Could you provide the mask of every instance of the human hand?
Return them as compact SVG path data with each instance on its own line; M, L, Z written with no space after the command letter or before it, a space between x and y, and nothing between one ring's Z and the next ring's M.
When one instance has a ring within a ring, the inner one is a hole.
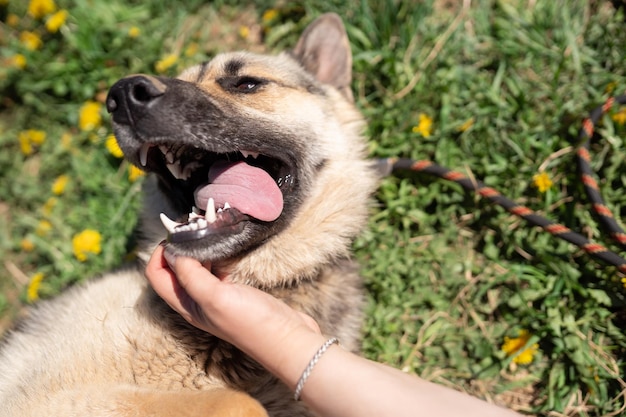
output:
M236 346L266 366L271 368L272 364L263 363L274 357L279 357L285 346L307 333L320 334L320 329L316 322L309 316L294 310L283 302L264 292L250 286L230 282L227 277L221 279L210 272L211 264L203 264L192 258L176 257L159 245L155 250L146 267L146 275L154 290L176 311L191 324L220 338Z

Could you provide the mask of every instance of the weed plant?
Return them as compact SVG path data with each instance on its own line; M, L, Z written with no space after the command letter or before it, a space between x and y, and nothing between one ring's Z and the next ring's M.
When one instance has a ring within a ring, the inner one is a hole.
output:
M108 87L120 77L138 72L172 75L223 50L244 49L278 51L292 44L306 24L323 11L337 11L345 20L354 50L354 90L357 103L367 119L371 156L430 159L481 180L514 199L618 251L599 228L584 195L573 160L576 133L588 111L613 94L626 92L625 13L609 1L515 1L318 1L245 4L241 2L82 0L33 1L1 0L0 13L0 331L8 328L22 306L54 295L65 288L133 259L133 234L140 207L141 175L119 157L103 103ZM382 180L368 226L354 244L370 296L363 348L365 356L527 413L549 416L609 416L625 414L626 279L613 268L596 262L579 249L558 240L451 183L412 173L399 173ZM626 111L617 107L602 119L592 143L593 167L601 178L600 189L617 219L626 217ZM346 181L360 172L346 173Z

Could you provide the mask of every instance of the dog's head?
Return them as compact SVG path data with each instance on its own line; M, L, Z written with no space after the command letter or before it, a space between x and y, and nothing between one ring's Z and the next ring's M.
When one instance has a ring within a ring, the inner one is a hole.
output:
M278 282L312 268L295 261L309 251L317 253L315 263L342 255L350 240L361 226L367 199L372 187L371 174L363 163L364 145L360 137L361 118L352 105L351 82L351 53L344 27L337 15L329 14L319 18L308 27L293 50L276 56L258 55L241 52L218 55L212 60L188 69L174 79L144 75L135 75L124 78L111 87L107 101L117 139L127 159L141 168L155 174L158 192L147 199L148 230L155 234L154 220L161 211L163 225L158 228L161 238L167 231L167 239L174 252L228 266L229 273L236 269L248 279L254 276L259 263L266 263L264 270L275 266ZM255 261L242 262L253 251ZM279 252L291 252L283 261Z

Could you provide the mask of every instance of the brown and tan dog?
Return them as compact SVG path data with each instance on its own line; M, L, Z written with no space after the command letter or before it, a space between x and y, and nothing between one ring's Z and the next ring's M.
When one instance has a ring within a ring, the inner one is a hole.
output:
M164 237L174 252L210 262L233 281L259 287L314 317L325 334L337 336L345 348L359 351L363 300L361 280L349 258L351 241L364 225L377 176L365 158L362 118L354 106L351 91L351 52L343 24L337 16L329 13L310 24L293 50L273 57L242 52L223 54L183 72L177 79L136 74L120 80L111 88L107 101L118 141L128 160L149 172L142 223L143 262ZM263 416L311 416L304 404L295 402L289 389L233 346L190 326L161 300L146 283L142 264L100 277L40 305L7 337L0 350L0 416Z

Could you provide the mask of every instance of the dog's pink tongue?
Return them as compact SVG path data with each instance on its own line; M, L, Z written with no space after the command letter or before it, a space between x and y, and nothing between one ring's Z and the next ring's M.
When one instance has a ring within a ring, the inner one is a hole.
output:
M283 208L283 200L282 193L274 180L263 169L251 166L242 161L233 163L225 161L217 161L210 169L208 177L210 184L197 189L195 193L196 206L202 209L206 209L209 198L214 198L216 207L223 206L226 202L243 213L263 221L273 221L279 217Z

